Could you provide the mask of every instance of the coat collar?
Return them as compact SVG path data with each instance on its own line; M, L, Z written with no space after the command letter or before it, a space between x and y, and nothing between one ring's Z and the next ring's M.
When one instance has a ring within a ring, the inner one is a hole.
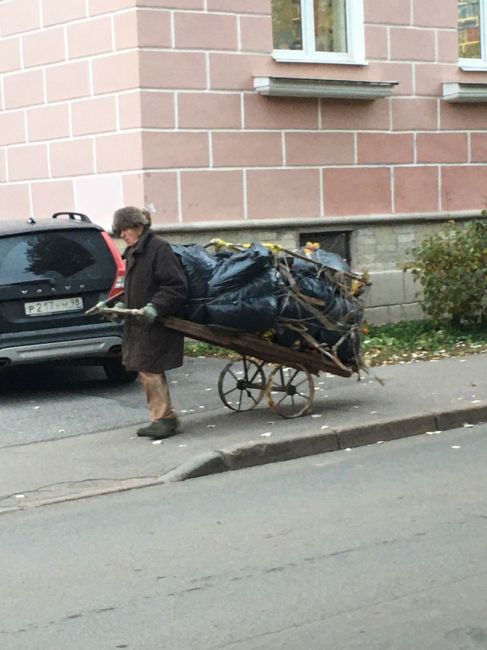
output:
M154 233L148 228L141 236L137 242L131 246L126 247L122 254L123 259L129 260L133 258L134 255L139 255L143 253L146 247L149 240L153 237Z

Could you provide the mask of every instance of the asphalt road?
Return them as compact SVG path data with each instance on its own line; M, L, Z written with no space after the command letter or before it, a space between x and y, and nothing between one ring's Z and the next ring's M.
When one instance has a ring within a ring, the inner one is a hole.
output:
M148 422L148 413L144 392L138 382L118 386L110 385L106 380L104 372L100 367L61 366L47 365L20 366L8 369L0 373L0 400L1 406L0 429L0 447L61 438L98 432ZM182 410L216 409L222 406L217 396L218 373L227 361L218 359L205 359L205 373L202 373L200 361L198 373L193 372L198 359L186 358L184 367L168 372L175 407Z
M0 648L7 650L106 650L116 648L143 650L353 650L465 650L487 648L487 473L487 425L424 436L168 485L0 516L0 603Z

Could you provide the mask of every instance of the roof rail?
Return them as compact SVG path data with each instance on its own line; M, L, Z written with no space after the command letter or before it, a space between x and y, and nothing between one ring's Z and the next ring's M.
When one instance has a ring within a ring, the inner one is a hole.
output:
M55 219L60 216L65 216L65 215L69 216L69 219L73 220L77 220L88 223L92 223L88 216L82 213L74 212L57 212L52 215L52 218Z

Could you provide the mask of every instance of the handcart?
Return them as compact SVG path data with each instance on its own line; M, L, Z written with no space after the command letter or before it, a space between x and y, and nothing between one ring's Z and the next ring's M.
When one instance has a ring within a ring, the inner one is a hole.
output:
M179 332L190 338L229 349L241 355L227 363L220 373L218 381L218 393L223 404L232 411L247 411L256 407L265 395L269 406L274 412L284 418L295 418L307 414L312 406L314 394L314 383L312 375L318 376L321 371L343 377L350 377L354 372L358 373L358 368L344 365L335 357L326 358L319 350L298 351L272 342L254 334L215 325L204 325L175 317L166 317L163 321L164 326ZM142 317L141 310L129 309L106 308L104 313L121 316ZM268 364L272 365L270 372L266 374Z

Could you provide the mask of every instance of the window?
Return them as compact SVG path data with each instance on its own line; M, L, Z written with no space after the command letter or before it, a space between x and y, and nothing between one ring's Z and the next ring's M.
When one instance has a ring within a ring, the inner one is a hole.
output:
M487 24L487 0L458 0L458 26L459 58L460 66L465 69L487 69L487 36L485 28Z
M113 258L98 230L83 229L83 231L49 231L0 237L0 288L8 285L47 282L51 284L65 280L104 278L105 285L114 280L115 266Z
M299 246L302 247L308 242L315 242L319 243L322 250L337 254L343 258L350 266L351 260L350 240L351 232L349 231L329 231L325 232L315 232L299 233Z
M363 7L362 0L272 0L272 19L274 50L273 57L279 61L314 62L360 64L364 64Z

